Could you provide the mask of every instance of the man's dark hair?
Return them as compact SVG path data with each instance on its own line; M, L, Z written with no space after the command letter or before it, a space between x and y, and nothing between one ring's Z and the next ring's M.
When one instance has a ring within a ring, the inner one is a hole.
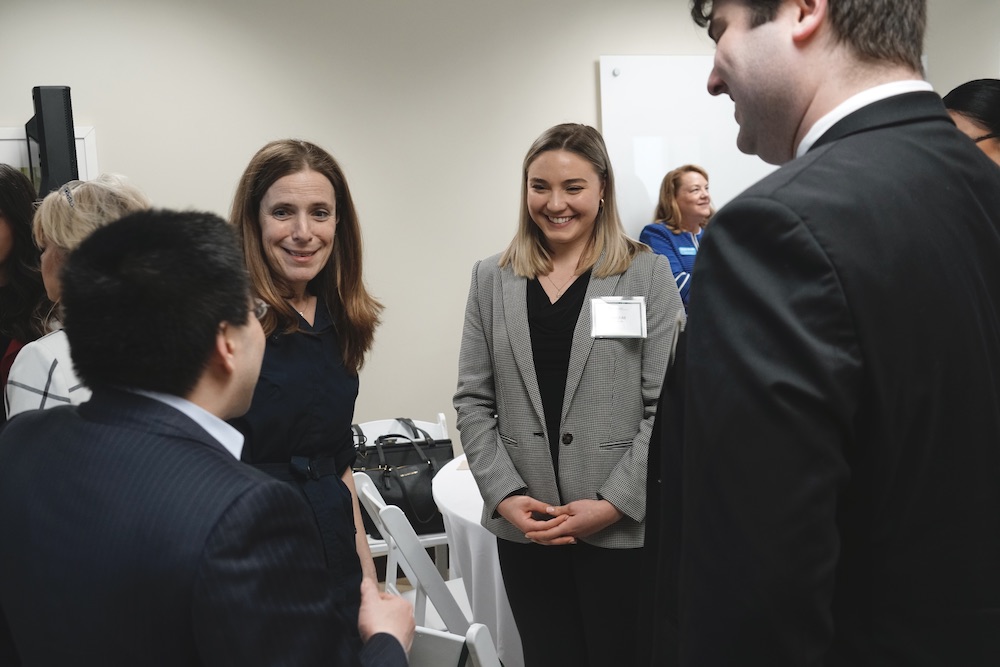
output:
M926 0L830 0L828 7L830 21L836 38L850 47L858 58L871 62L885 62L907 66L918 72L923 72L921 59L926 21ZM771 21L776 15L784 0L739 0L751 11L751 25L755 27ZM710 21L713 0L691 0L691 16L700 27L706 27Z
M62 302L65 328L77 374L90 388L113 387L140 389L187 397L194 388L210 356L221 322L243 325L248 321L249 283L235 235L225 221L211 213L156 210L134 213L95 231L70 255L62 276Z

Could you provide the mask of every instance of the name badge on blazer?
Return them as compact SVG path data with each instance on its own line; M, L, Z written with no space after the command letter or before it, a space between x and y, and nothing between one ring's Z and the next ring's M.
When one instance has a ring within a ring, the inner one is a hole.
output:
M611 296L591 299L591 306L592 338L647 338L646 306L644 297L628 297Z
M697 254L697 248L691 247L680 247L679 250L680 254L686 256L693 256Z

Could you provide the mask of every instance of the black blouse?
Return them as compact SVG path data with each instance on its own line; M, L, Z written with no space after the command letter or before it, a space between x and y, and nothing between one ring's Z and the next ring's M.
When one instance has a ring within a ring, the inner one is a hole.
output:
M358 377L347 372L342 360L338 338L329 313L320 300L317 304L314 326L310 327L305 320L298 322L302 331L289 334L275 333L268 337L260 376L250 408L245 416L231 422L244 436L243 460L252 463L287 463L292 456L335 457L337 471L342 474L355 458L351 426L359 385Z
M550 450L554 467L558 471L559 444L562 409L574 331L582 308L591 274L589 269L572 283L555 303L551 303L547 294L537 278L527 282L527 312L534 364L543 406Z

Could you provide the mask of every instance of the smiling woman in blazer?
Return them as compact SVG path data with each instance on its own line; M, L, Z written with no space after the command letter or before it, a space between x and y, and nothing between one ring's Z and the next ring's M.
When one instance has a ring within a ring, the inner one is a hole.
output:
M667 261L626 236L616 209L613 173L603 140L595 128L567 123L547 130L530 148L523 164L520 220L517 233L505 252L475 264L465 317L455 404L464 450L485 501L482 523L497 536L501 567L528 665L630 663L628 653L634 644L633 586L623 584L623 577L639 570L644 539L647 450L660 387L684 311ZM592 337L592 300L610 296L644 297L647 338L632 330L624 337Z

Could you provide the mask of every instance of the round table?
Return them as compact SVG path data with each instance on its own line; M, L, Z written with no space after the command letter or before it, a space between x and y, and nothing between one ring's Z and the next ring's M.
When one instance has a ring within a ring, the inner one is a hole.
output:
M496 537L479 524L484 502L467 463L465 455L460 455L447 464L435 475L432 485L433 497L444 518L452 566L455 574L462 577L471 605L474 621L487 626L496 643L499 656L505 667L524 667L521 641L512 614L504 586L497 553Z

